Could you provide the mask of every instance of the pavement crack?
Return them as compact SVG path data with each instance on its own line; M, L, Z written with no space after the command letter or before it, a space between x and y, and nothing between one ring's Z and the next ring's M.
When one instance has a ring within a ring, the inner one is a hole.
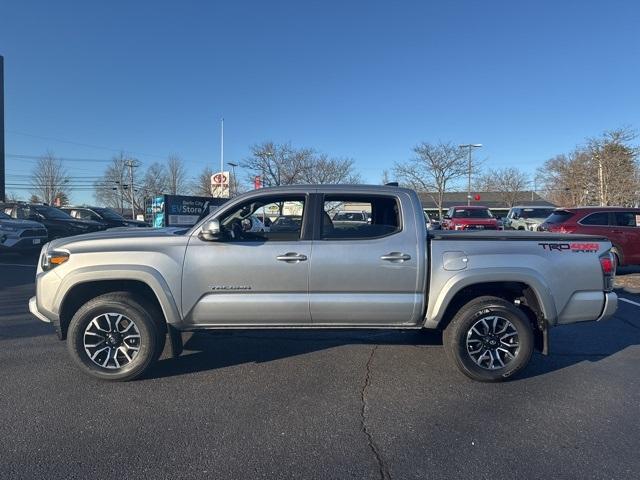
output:
M370 385L372 364L378 345L374 345L369 356L366 366L366 372L364 381L360 392L361 400L361 422L362 430L367 438L368 445L374 456L377 464L381 480L390 480L391 478L389 471L382 458L379 448L373 439L372 434L368 425L368 416L369 406L367 398L367 391Z

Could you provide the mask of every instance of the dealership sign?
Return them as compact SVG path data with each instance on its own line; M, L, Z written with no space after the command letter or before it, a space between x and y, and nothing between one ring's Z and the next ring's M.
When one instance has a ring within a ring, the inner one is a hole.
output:
M213 197L224 198L229 198L230 194L230 172L226 171L216 173L211 176L211 191Z

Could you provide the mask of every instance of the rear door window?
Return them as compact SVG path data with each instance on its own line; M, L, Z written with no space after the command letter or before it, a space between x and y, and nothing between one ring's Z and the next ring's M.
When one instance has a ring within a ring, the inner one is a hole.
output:
M597 212L589 215L580 221L581 225L602 226L609 226L609 212Z
M338 239L363 239L381 237L401 231L399 203L395 197L379 196L358 196L352 197L333 195L325 195L321 233L321 238L329 240ZM358 212L356 219L350 219L351 217L336 215L337 212Z

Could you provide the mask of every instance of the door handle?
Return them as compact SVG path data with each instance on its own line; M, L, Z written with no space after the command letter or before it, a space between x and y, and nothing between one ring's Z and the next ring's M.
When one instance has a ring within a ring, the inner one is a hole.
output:
M381 256L380 259L385 261L389 261L395 263L399 263L410 260L411 256L405 253L397 252L391 252L389 253Z
M276 260L291 263L296 263L307 260L307 256L303 254L299 254L295 252L288 252L283 255L276 256Z

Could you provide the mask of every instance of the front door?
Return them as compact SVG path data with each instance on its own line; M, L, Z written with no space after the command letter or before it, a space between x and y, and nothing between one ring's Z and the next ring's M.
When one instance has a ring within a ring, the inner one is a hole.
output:
M239 205L223 209L217 217L220 221L223 239L207 242L194 233L187 248L183 272L182 308L187 322L200 325L235 326L248 326L309 325L310 319L308 289L308 276L311 257L311 239L304 240L304 225L306 198L304 194L256 196Z
M320 210L322 217L320 232L314 241L309 283L311 316L314 325L372 326L393 325L410 325L414 323L422 307L424 295L419 279L422 272L420 265L424 252L419 250L420 241L424 249L426 228L417 233L415 222L401 225L400 198L394 195L334 195L326 194L323 198ZM364 220L350 220L349 212L365 212ZM422 212L405 212L406 218L413 220L415 215L421 216Z

